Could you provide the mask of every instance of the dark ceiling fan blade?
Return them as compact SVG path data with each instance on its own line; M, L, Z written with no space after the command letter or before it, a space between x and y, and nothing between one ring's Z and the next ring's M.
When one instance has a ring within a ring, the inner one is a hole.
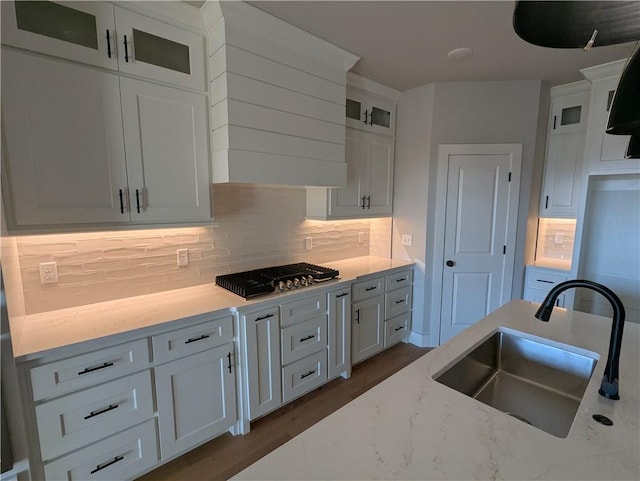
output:
M623 71L611 105L606 131L608 134L623 135L631 135L636 137L636 140L640 140L640 47L637 47L628 62Z
M554 48L585 48L592 39L592 46L603 46L640 40L640 1L516 1L513 19L514 30L524 40L535 45ZM598 31L594 37L594 30Z

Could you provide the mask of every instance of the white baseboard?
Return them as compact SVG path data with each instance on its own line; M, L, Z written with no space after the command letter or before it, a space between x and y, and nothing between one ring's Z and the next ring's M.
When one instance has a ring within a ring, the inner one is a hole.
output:
M431 339L431 335L427 334L421 334L411 330L410 336L409 334L408 342L419 347L436 347L438 343L433 343Z

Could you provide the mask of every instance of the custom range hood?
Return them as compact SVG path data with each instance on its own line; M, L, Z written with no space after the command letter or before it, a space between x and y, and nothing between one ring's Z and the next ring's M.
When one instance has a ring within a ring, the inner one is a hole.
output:
M514 31L524 40L535 45L553 48L582 48L587 51L594 47L624 43L640 40L640 1L517 1L514 11L513 20ZM640 49L637 44L635 50L624 69L611 106L606 132L613 135L630 135L631 139L628 145L625 158L640 158Z
M212 130L212 183L244 183L339 187L346 186L347 168L345 160L345 120L346 74L359 57L241 1L208 1L200 8L208 33L208 53L210 88L210 126Z

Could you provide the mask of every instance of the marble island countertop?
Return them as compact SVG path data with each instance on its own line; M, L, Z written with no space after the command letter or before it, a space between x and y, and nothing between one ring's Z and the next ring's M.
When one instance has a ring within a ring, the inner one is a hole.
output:
M326 263L322 264L339 270L341 279L317 284L304 289L246 300L212 283L198 286L69 308L23 316L16 316L9 319L14 357L20 361L41 357L58 348L94 341L99 342L110 336L116 337L168 323L236 308L245 308L263 302L284 299L295 294L334 286L383 271L413 265L409 262L373 256L366 256Z
M533 318L538 305L525 301L512 301L440 347L427 354L238 474L234 479L276 479L280 480L331 479L446 479L465 480L469 479L640 480L640 325L626 322L620 364L620 401L611 401L597 394L605 365L611 328L611 319L557 308L547 324ZM600 356L567 438L556 437L438 383L431 378L470 351L471 347L491 335L500 326L594 352ZM612 419L615 425L609 427L599 424L592 419L592 414L602 414Z

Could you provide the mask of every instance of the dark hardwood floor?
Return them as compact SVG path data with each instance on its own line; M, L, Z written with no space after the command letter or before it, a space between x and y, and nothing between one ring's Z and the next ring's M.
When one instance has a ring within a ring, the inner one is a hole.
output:
M353 367L351 379L338 378L252 423L250 432L246 435L233 436L227 433L164 465L140 478L139 481L198 481L228 479L270 452L360 395L429 351L429 348L420 348L410 344L401 343Z

